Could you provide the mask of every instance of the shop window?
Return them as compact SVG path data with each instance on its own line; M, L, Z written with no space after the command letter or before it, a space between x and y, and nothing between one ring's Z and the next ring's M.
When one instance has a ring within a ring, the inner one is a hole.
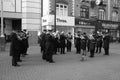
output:
M87 7L81 7L80 10L80 17L83 18L89 18L89 8Z
M68 5L60 3L57 3L56 6L56 14L60 16L68 16Z
M118 21L118 12L117 11L113 11L112 14L112 21Z
M105 20L105 10L103 9L99 9L98 14L98 19L101 20Z

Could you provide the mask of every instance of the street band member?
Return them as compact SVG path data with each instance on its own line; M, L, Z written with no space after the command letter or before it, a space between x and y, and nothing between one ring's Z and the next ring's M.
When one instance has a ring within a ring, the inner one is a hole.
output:
M67 47L67 52L71 52L72 42L72 35L70 31L67 35L67 40L66 38L67 41L67 45L66 43Z

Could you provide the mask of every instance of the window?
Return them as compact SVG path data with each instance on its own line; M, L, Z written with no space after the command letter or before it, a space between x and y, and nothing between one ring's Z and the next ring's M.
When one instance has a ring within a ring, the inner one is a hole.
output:
M118 0L114 0L114 4L117 4L118 2Z
M113 11L112 14L112 21L118 21L118 12L117 11Z
M105 10L103 9L99 9L98 14L98 19L101 20L105 20Z
M89 8L85 7L81 7L80 12L80 17L83 18L89 18Z
M119 3L118 5L118 0L114 0L114 4L113 5L114 7L118 7Z
M63 16L68 16L68 5L60 3L57 3L56 6L56 15Z

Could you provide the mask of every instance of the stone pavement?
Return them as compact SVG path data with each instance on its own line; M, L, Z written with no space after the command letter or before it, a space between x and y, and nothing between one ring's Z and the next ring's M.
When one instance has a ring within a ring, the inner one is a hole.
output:
M0 80L120 80L120 44L118 43L112 43L110 46L110 56L105 56L102 54L96 55L95 58L87 58L87 60L83 62L81 61L80 60L80 56L79 54L75 54L75 49L71 50L73 51L69 53L67 53L64 55L59 55L61 54L55 55L54 56L54 61L57 63L49 63L41 59L41 55L39 46L30 46L30 48L28 50L29 55L24 58L22 58L23 62L18 64L22 65L19 67L12 67L11 64L11 58L9 55L9 47L7 47L6 52L0 52Z

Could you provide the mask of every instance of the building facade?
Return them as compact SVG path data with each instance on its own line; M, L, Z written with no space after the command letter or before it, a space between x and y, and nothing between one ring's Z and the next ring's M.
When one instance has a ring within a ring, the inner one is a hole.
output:
M94 31L109 31L112 36L116 38L117 37L119 36L119 29L118 31L120 20L120 1L118 0L56 0L56 4L55 5L55 0L43 0L43 12L42 23L43 29L46 28L50 28L54 29L56 26L56 30L65 31L66 33L69 32L76 33L74 32L80 31L88 33L92 33ZM56 25L55 22L55 12L56 14ZM47 8L46 6L47 4Z
M73 16L73 1L71 0L55 0L57 1L53 0L43 0L43 11L44 9L43 13L42 22L43 29L46 29L51 28L55 30L64 31L65 33L69 32L73 32L75 19ZM48 6L45 5L47 4Z
M75 32L79 30L83 31L84 32L90 33L94 31L109 31L110 33L114 38L119 37L119 29L118 29L120 25L119 26L120 22L120 1L118 0L74 0L74 10L75 14L74 12L75 20Z
M78 30L83 32L90 33L94 31L109 31L114 38L119 37L120 15L120 0L3 0L3 7L4 13L3 11L4 23L4 32L6 35L10 35L10 34L13 29L18 30L27 29L30 33L32 35L29 40L31 44L33 44L37 43L37 33L38 31L42 31L44 29L51 29L51 28L55 30L64 31L65 33L70 32L74 33L73 34L78 31ZM42 19L41 17L42 15Z
M41 29L41 0L3 0L3 10L4 26L4 32L8 37L12 31L13 30L20 30L27 29L30 33L32 35L29 40L30 42L30 44L33 44L37 43L37 36L36 36L38 31L42 30Z

